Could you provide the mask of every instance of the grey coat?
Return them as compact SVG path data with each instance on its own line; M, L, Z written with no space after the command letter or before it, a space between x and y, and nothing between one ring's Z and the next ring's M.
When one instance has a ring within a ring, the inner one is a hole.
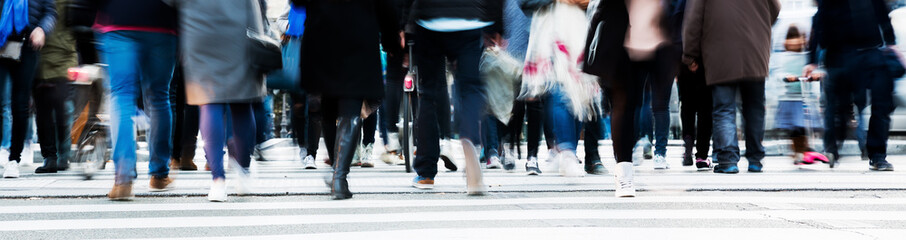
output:
M248 40L246 35L247 29L260 31L264 28L260 10L252 6L255 0L164 0L175 6L179 13L179 27L181 58L184 70L187 101L189 105L201 105L215 103L237 103L261 101L266 93L263 75L254 70L249 60L247 49Z

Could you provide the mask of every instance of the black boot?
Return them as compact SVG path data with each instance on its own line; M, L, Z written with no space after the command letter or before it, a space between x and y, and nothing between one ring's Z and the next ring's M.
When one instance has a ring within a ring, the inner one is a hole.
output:
M57 173L57 159L48 158L44 158L44 165L40 167L36 168L35 172L36 174L47 173Z
M348 183L346 178L350 170L350 166L357 147L361 137L362 117L340 117L337 122L337 127L334 150L336 159L333 162L334 171L332 180L330 184L331 192L335 200L350 199L352 195L348 188Z
M693 161L694 157L693 154L693 150L695 146L694 144L694 140L693 136L689 135L683 136L685 152L684 150L684 152L682 165L685 166L691 166L694 164Z
M62 157L61 158L57 160L57 168L56 166L57 171L65 171L69 170L69 163L68 158Z

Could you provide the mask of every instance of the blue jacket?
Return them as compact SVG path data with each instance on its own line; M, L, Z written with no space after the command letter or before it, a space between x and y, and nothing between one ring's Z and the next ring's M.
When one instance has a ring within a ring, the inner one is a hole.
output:
M45 34L49 34L53 32L57 16L57 11L55 5L54 0L28 0L29 23L23 33L27 37L35 28L40 27L44 30ZM4 4L7 0L3 0Z

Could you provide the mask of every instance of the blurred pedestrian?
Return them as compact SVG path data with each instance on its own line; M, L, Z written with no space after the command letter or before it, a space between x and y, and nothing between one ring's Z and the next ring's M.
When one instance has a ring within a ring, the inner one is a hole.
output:
M704 67L699 66L699 70L694 72L685 67L679 67L679 72L677 76L677 87L680 104L680 117L682 129L682 138L684 143L683 166L694 166L700 171L710 171L712 162L709 158L711 148L712 126L712 98L711 89L707 86ZM670 16L674 30L671 38L678 51L682 52L683 43L682 38L682 29L687 0L676 0ZM682 62L681 54L676 60Z
M835 1L818 1L818 8L813 25L813 38L817 38L817 45L826 51L823 61L828 75L823 87L826 100L824 142L826 156L834 161L840 158L838 148L845 136L847 125L843 118L848 119L854 101L859 109L864 109L866 98L870 99L871 113L868 129L866 146L871 170L882 171L893 171L893 166L887 160L887 144L890 128L890 115L896 107L893 100L894 79L902 77L903 73L894 71L890 67L902 68L901 58L896 45L896 38L888 15L889 11L883 0L857 0ZM809 64L804 69L804 76L812 77L819 61L814 49L809 56Z
M360 141L363 122L383 96L382 69L380 58L381 45L391 55L401 54L401 42L398 15L391 0L367 1L326 1L294 0L293 4L305 6L307 10L306 29L301 61L303 86L308 93L320 95L325 141L328 148L333 171L329 184L333 198L338 200L351 198L352 194L348 187L347 177L356 150Z
M802 82L798 76L800 72L807 63L807 55L805 51L805 37L796 26L789 26L784 44L785 52L775 53L771 60L771 66L772 74L768 81L783 81L786 86L786 94L780 95L774 128L784 131L789 137L792 142L794 164L812 164L816 161L828 162L827 158L810 147L809 142L809 132L820 125L820 118L817 114L818 110L805 107L818 107L814 105L807 105L806 98L814 96L803 90L809 89L807 85L811 81L820 80L809 78Z
M44 159L44 165L36 169L34 173L53 173L69 169L69 160L71 145L70 133L71 113L72 109L69 104L71 91L69 86L68 69L78 65L78 59L76 49L76 40L73 34L65 23L66 11L59 11L54 33L47 36L45 46L41 50L41 56L34 91L34 101L36 112L36 124L42 155ZM70 1L66 0L56 0L57 9L64 9Z
M584 9L589 1L558 1L535 10L533 15L531 33L523 74L523 86L521 97L526 98L541 97L544 102L546 123L551 123L557 156L547 167L552 171L557 171L565 177L581 177L585 175L581 161L577 155L577 147L583 127L583 123L587 123L598 117L601 94L600 88L594 76L580 73L581 54L576 54L584 48L588 21ZM597 150L597 140L600 134L594 133L586 136L589 144L594 143L590 150ZM600 128L589 126L592 130Z
M176 10L158 0L109 0L99 2L96 29L99 33L101 58L107 65L111 95L111 114L112 124L111 135L113 146L112 158L116 168L115 186L107 196L112 200L127 200L132 198L132 183L136 176L136 139L133 118L138 115L137 98L141 95L145 108L151 119L148 135L150 187L150 191L166 191L172 182L169 173L168 162L172 151L171 132L172 118L169 99L169 88L175 66L177 42L176 31Z
M414 57L419 76L419 100L416 124L419 128L416 134L417 152L414 165L417 175L413 181L413 187L426 189L433 188L440 151L439 142L441 138L438 128L434 127L438 124L437 108L444 108L448 105L442 105L445 96L440 85L446 85L446 60L454 62L455 89L453 99L456 111L454 117L465 154L467 186L467 193L471 195L481 195L486 192L479 165L481 117L485 109L484 88L479 71L479 63L484 47L499 43L503 28L502 16L503 0L415 0L412 6L412 17L415 36ZM482 43L483 38L488 43Z
M197 138L199 131L199 106L188 105L186 97L185 76L182 64L178 63L170 88L170 99L172 106L173 115L172 150L170 168L186 171L196 171L198 168L194 162L197 146Z
M0 64L0 85L10 82L11 107L12 111L11 143L9 160L4 167L4 178L19 178L19 165L26 142L26 135L29 119L31 95L36 72L40 57L39 52L45 45L46 37L54 31L57 14L53 0L6 0L2 7L3 14L0 18L0 46L4 47L6 53L12 53L13 56L2 57L4 61ZM34 159L24 159L29 162Z
M254 67L246 47L248 43L247 32L262 33L266 32L266 24L264 16L264 1L234 0L216 1L194 0L169 0L179 11L180 40L181 58L184 65L185 85L187 102L191 105L198 105L200 110L200 131L205 142L204 149L213 180L208 197L209 201L220 202L228 200L224 171L223 150L224 143L228 143L231 168L236 171L239 178L235 187L240 194L248 192L249 180L248 170L256 138L256 126L251 105L261 101L265 95L264 74ZM227 119L232 120L232 131L227 130ZM233 136L227 136L230 131Z
M776 20L781 6L777 0L741 1L722 1L690 0L686 10L683 36L684 52L683 60L691 71L704 71L706 81L712 89L713 98L714 138L714 147L718 160L718 165L714 169L714 173L739 173L737 163L740 157L738 144L736 115L737 109L737 95L742 99L742 115L744 119L744 131L746 139L746 157L749 162L748 172L762 172L762 161L766 152L762 144L765 127L765 79L768 74L768 61L771 49L771 27Z

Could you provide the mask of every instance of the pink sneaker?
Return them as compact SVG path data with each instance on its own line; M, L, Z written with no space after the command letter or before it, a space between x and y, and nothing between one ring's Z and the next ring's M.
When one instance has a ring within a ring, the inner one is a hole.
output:
M818 161L824 163L829 163L829 159L824 155L816 152L805 152L804 155L803 160L808 162L809 160L812 164L816 161Z
M814 158L807 157L807 155L798 153L793 156L794 161L794 165L807 165L814 164Z

